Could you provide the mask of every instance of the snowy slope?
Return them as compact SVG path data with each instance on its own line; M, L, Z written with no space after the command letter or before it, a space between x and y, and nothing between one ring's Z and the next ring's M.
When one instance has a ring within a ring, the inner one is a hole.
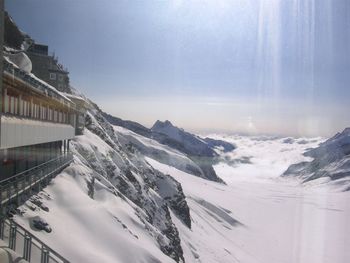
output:
M96 184L95 196L92 200L87 194L87 189L85 180L86 172L81 167L71 166L68 170L56 178L52 184L39 194L43 203L51 210L47 212L38 208L33 212L25 206L20 209L25 212L23 217L16 216L16 221L30 229L37 236L72 262L154 262L156 258L161 262L173 262L159 250L155 241L144 231L143 224L135 213L135 208L129 203L117 197L106 187L100 183ZM53 229L52 233L37 231L31 226L31 220L38 216L44 219ZM73 177L70 171L74 169Z
M172 262L215 263L350 263L350 251L348 247L350 240L350 192L337 192L328 184L311 183L301 185L293 176L281 178L281 174L289 167L288 171L306 181L313 181L318 178L330 178L344 187L344 181L348 180L349 166L349 129L320 145L322 139L230 136L215 135L205 138L189 133L168 122L157 122L150 130L137 123L108 116L86 98L91 107L86 120L87 127L82 135L73 140L71 148L74 154L74 162L59 175L44 189L21 206L15 220L65 257L72 262L168 263ZM52 229L51 233L37 230L33 225L33 219L39 219L48 223ZM19 32L20 38L18 45L25 49L27 36ZM85 97L73 88L72 93ZM16 51L7 47L8 52ZM221 177L227 184L222 185Z
M118 138L121 143L129 147L133 147L144 155L152 158L157 160L161 162L175 167L180 170L200 176L202 172L199 166L181 152L166 145L160 144L159 142L149 138L142 136L122 127L118 126L114 126L115 131Z
M302 179L304 183L327 183L336 186L339 190L348 191L350 190L350 128L346 128L343 132L337 134L333 137L323 143L319 147L307 151L304 155L311 158L313 160L291 165L284 174L284 176L295 176Z
M237 144L236 161L233 165L219 164L215 167L217 173L226 181L228 185L223 185L197 178L171 167L148 158L148 162L154 167L163 172L169 174L179 181L182 185L190 207L193 223L190 231L179 226L186 262L229 262L310 263L345 263L350 261L350 253L346 246L350 240L350 226L348 222L350 215L350 194L333 192L333 188L304 186L299 184L296 180L285 180L279 176L290 164L308 158L301 155L307 148L317 146L320 140L294 139L293 143L286 142L283 138L256 138L240 136L224 138L233 141Z
M346 246L349 241L350 194L334 192L333 188L302 185L293 178L279 177L291 164L312 161L313 156L304 156L303 152L319 145L321 139L304 139L269 137L256 137L211 135L216 140L223 140L235 145L236 149L230 152L218 151L221 161L213 166L216 172L228 185L206 180L183 171L183 165L194 165L187 156L179 151L150 138L142 136L124 128L110 125L102 115L97 107L88 113L85 134L76 138L72 143L75 162L56 177L50 185L20 208L22 215L16 215L15 220L29 229L42 240L73 262L181 262L224 263L229 262L260 263L311 263L345 263L350 261L350 253ZM49 233L35 230L31 220L39 217L49 223L53 230Z
M222 147L225 152L234 150L234 145L228 143L221 140L204 139L194 134L187 132L183 129L175 126L168 120L164 121L164 122L157 120L155 124L152 126L151 131L168 136L168 143L163 143L178 149L190 156L211 157L215 157L219 154L215 151L215 147Z
M56 177L50 185L20 208L21 214L16 216L15 220L33 232L41 239L60 253L73 262L167 262L183 262L183 253L177 228L172 221L174 217L186 228L191 228L190 212L180 184L171 177L158 172L146 163L142 155L137 152L130 151L119 143L112 126L103 118L98 109L89 111L86 128L83 136L77 137L72 143L72 149L75 159L73 164ZM52 233L34 230L33 223L34 218L40 218L48 223L53 230Z

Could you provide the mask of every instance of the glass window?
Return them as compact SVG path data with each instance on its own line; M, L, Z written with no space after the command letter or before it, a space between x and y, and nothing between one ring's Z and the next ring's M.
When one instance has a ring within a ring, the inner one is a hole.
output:
M56 73L50 73L50 79L52 80L56 80Z

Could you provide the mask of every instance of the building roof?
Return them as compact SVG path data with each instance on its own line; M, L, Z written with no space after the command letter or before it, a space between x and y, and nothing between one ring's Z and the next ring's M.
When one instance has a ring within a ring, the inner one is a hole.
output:
M46 45L33 43L28 49L27 51L33 53L44 55L48 55L48 46Z
M79 109L79 107L82 107L86 109L86 110L91 108L91 106L86 98L82 96L75 94L71 94L62 92L65 96L69 98L74 102L75 102Z
M6 73L19 79L26 83L30 84L33 89L37 92L44 94L48 96L56 99L62 102L63 103L74 104L74 107L75 106L74 102L62 93L52 86L44 81L40 79L33 74L32 73L28 73L21 69L15 64L6 56L4 56L4 61L3 59L4 67L4 74Z

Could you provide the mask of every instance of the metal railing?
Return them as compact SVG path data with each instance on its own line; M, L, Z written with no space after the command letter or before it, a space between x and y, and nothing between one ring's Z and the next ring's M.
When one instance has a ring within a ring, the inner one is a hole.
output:
M42 185L47 185L54 176L61 170L67 166L72 162L73 158L72 153L65 153L65 154L34 167L28 170L22 172L4 180L0 181L0 208L7 206L5 205L14 201L18 201L21 195L29 191L35 187L40 191Z
M70 153L65 153L65 154L22 172L4 180L0 181L0 238L7 244L9 248L16 252L29 262L52 263L65 263L69 262L56 252L24 228L13 221L4 217L1 217L1 211L6 210L6 206L10 203L17 202L18 206L21 195L31 191L35 186L39 192L41 187L48 184L51 179L57 175L57 173L63 169L71 163L73 159L73 155Z
M2 218L4 219L0 219L0 237L6 244L11 249L23 257L26 261L30 262L41 263L69 263L69 261L64 258L58 253L48 246L43 242L39 239L33 235L24 228L15 222L11 220Z

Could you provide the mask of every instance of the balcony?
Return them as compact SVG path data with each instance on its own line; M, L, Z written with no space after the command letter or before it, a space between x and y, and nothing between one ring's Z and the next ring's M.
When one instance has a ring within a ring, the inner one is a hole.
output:
M0 239L2 239L8 247L19 254L23 255L23 258L29 262L37 262L48 263L52 262L61 263L68 263L68 261L21 226L10 220L5 218L4 215L6 215L9 208L16 204L19 205L20 199L26 198L42 188L50 182L50 180L71 163L73 159L73 155L70 153L65 153L60 156L45 163L39 165L2 181L0 181Z
M4 114L0 116L0 149L4 149L23 146L45 143L49 142L66 140L74 138L75 132L74 127L68 124L50 122L44 121L25 118L13 115L8 115Z
M14 251L19 255L23 255L23 260L18 261L20 262L24 262L58 263L69 263L69 261L64 258L58 253L48 246L43 242L28 231L23 227L15 222L15 221L3 218L0 218L0 239L4 241L0 243L3 249L7 247ZM16 260L12 262L18 262Z
M13 176L0 182L0 208L4 207L9 203L13 201L17 201L16 199L20 197L24 193L30 190L35 187L39 187L40 188L42 184L46 184L59 172L66 167L72 162L73 158L72 153L66 153L56 158Z
M19 262L24 262L58 263L69 263L69 261L64 258L58 253L48 246L43 242L28 231L23 227L15 222L15 221L3 218L0 218L0 239L4 241L0 243L3 250L6 246L7 247L19 255L23 255L23 260L20 260ZM18 262L17 260L14 261L10 260L7 262Z

